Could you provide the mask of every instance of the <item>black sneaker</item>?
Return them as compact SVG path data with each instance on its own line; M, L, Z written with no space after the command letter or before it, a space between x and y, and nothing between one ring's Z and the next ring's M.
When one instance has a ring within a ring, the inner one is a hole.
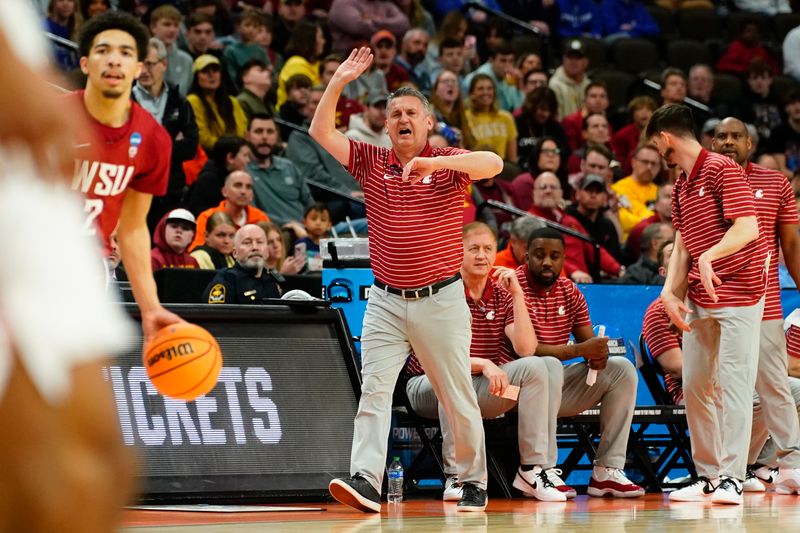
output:
M348 479L333 479L329 484L329 491L332 497L343 504L364 512L380 512L381 508L381 502L380 495L368 480L358 473Z
M466 482L462 484L463 494L457 505L457 510L460 511L476 512L485 510L488 498L486 490L482 489L471 483Z

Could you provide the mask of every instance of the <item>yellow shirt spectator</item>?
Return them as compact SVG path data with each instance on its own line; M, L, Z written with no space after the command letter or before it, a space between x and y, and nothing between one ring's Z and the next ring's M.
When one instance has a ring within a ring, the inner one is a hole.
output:
M513 116L506 111L500 110L492 112L475 112L468 108L465 113L475 143L472 149L484 149L493 151L505 160L514 159L515 154L509 154L509 142L516 146L518 134Z
M243 109L237 100L232 97L228 97L231 101L234 120L235 122L230 131L220 114L217 106L213 99L207 98L205 100L212 112L214 120L210 122L207 116L206 109L200 97L196 94L189 94L187 98L193 110L199 131L199 142L206 151L212 150L218 139L227 134L234 134L239 137L244 137L246 133L248 123L246 115Z
M278 79L277 105L278 109L287 99L286 83L293 75L300 74L306 75L312 82L312 87L320 84L319 71L319 61L311 63L301 56L295 55L288 59L281 70Z
M629 176L611 185L620 202L619 217L623 232L623 240L626 240L629 233L640 221L653 215L655 213L648 207L655 203L658 191L658 186L652 182L644 184L639 183L633 176Z

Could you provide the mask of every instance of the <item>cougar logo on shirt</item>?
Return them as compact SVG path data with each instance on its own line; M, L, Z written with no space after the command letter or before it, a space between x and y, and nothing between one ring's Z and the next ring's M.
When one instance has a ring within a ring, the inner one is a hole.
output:
M700 197L704 196L705 193L704 188L705 187L701 187L699 191L699 195Z
M76 160L72 188L84 194L92 193L97 196L114 196L123 192L134 175L135 167L131 165L118 165L94 161Z
M759 199L763 198L764 194L762 189L759 189L755 191L755 198Z

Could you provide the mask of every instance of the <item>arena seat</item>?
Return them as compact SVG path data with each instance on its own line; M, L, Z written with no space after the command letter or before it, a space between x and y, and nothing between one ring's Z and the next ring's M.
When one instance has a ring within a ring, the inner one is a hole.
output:
M585 52L589 60L589 70L601 69L608 65L608 57L606 45L602 40L588 37L582 37L578 39L584 44Z
M702 9L687 9L681 10L678 14L678 32L681 38L701 41L705 41L710 39L725 40L722 21L718 14L714 10Z
M596 72L592 74L591 79L597 82L601 82L606 85L610 102L610 109L614 109L625 108L629 100L631 88L636 80L635 76L629 73L616 70L605 69Z
M711 57L705 44L694 40L684 39L677 39L668 43L666 55L668 65L681 69L688 75L689 69L694 65L700 63L707 64L713 68L711 61Z
M720 73L714 73L714 88L712 94L712 98L721 102L732 104L736 104L741 100L743 92L742 81L738 76L730 74Z
M769 18L765 15L757 13L745 11L736 11L729 14L727 21L728 40L730 41L736 38L745 22L753 21L758 25L762 43L769 43L774 42L774 38L771 26L769 22Z
M781 13L776 15L772 18L773 30L773 34L776 44L779 45L783 42L787 33L796 27L800 25L800 13Z
M772 87L776 95L782 100L784 99L786 95L790 90L800 88L800 83L792 77L783 75L773 76Z
M612 56L615 69L632 74L637 75L644 71L660 65L660 58L656 45L651 41L644 39L620 39L614 43L611 49Z

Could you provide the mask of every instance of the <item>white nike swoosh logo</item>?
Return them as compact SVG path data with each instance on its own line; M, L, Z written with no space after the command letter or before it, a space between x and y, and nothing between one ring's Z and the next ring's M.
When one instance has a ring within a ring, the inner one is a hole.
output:
M74 148L77 149L89 147L91 146L91 143L81 143L83 144L78 144L74 145Z

